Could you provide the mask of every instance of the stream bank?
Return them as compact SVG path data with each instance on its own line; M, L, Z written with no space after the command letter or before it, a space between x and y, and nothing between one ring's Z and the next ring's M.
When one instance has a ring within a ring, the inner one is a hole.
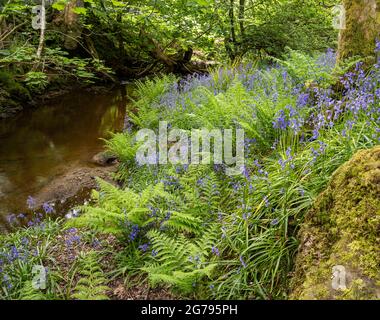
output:
M77 204L87 197L91 189L95 187L94 177L98 176L105 179L116 169L116 163L104 164L94 161L93 157L104 150L104 142L100 139L109 137L111 132L119 132L124 128L125 108L127 101L128 88L121 87L113 89L91 90L85 91L77 89L70 92L51 99L33 109L28 108L9 119L0 119L0 230L9 229L7 218L10 214L23 214L28 210L26 201L29 196L35 198L36 206L40 206L44 203L55 203L58 211L66 212L70 206Z

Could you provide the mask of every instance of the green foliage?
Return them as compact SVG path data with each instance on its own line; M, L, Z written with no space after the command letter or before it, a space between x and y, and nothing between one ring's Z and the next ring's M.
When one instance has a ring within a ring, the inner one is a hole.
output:
M28 90L15 80L11 73L6 71L0 71L0 82L1 82L4 89L11 95L16 98L21 98L25 99L30 98L30 94Z
M45 73L41 72L37 72L29 71L25 76L25 80L24 80L28 88L29 88L34 91L41 91L47 87L48 83L47 77Z
M125 232L126 224L131 223L143 228L150 222L148 214L149 211L148 206L152 204L168 201L172 199L171 195L165 191L162 184L150 185L139 194L128 188L122 190L104 181L98 179L97 181L101 189L100 195L96 195L98 207L84 206L80 208L85 214L68 222L69 225L78 227L83 226L89 226L100 231L118 234Z
M346 61L342 61L338 64L336 64L335 53L333 50L329 49L325 55L316 54L314 55L306 55L300 51L296 51L288 48L286 56L285 54L285 59L281 59L273 58L272 60L285 68L291 77L299 83L303 83L307 86L314 85L322 86L327 88L334 85L338 81L339 77L345 74L352 69L361 60L355 59L350 59Z
M303 1L299 0L273 1L247 0L185 1L173 0L167 1L133 0L128 2L112 0L89 0L68 9L68 0L60 0L46 6L47 20L42 59L38 59L36 55L40 33L32 28L32 21L36 16L32 12L33 2L27 3L18 0L13 0L6 3L1 14L5 32L1 34L0 39L4 44L0 52L0 63L6 66L13 73L24 77L29 72L42 72L48 75L49 84L62 80L69 81L73 79L81 83L89 84L99 80L111 80L112 70L124 75L144 75L148 73L159 73L163 70L178 71L172 65L186 60L186 54L192 53L192 60L217 60L224 61L227 57L232 60L239 59L245 56L282 56L285 47L308 52L319 51L328 47L334 47L337 35L331 24L332 17L328 6L320 6L319 2L314 0ZM66 8L67 14L74 16L70 24L58 14ZM76 49L66 53L65 45L68 38L74 42ZM331 5L336 1L327 1Z
M115 274L146 276L151 286L166 286L185 297L212 299L282 299L287 297L287 283L298 245L297 234L304 217L316 197L325 187L333 172L358 150L368 148L378 143L379 77L378 66L365 73L352 61L336 67L334 53L330 50L321 56L313 51L335 46L336 31L332 29L330 12L314 0L258 1L213 1L203 0L181 1L147 1L85 0L85 6L77 6L73 12L79 14L77 49L69 52L63 49L69 26L62 26L65 32L55 30L49 20L42 58L35 57L40 35L23 23L12 35L14 41L6 42L0 51L0 79L9 93L41 92L55 82L74 80L86 84L111 77L111 67L124 75L144 74L148 72L176 71L189 52L195 53L197 59L233 60L235 64L185 78L168 75L137 81L133 110L127 112L134 125L130 132L114 134L106 143L108 150L119 158L121 165L117 175L119 187L98 179L99 191L93 191L91 204L80 207L81 215L64 225L90 229L90 233L112 234L118 241L118 269ZM160 120L189 132L193 129L245 129L245 165L241 176L226 176L225 166L209 165L176 165L139 166L134 159L139 146L135 138L135 129L146 128L157 131ZM27 250L36 250L37 254L25 260L7 260L1 271L7 276L2 279L0 296L9 299L38 299L63 296L57 291L54 276L44 292L35 291L31 286L31 267L46 262L51 237L57 233L57 226L49 220L46 228L30 228L0 239L0 254L8 257L10 248L19 247L24 236L28 238ZM92 250L80 258L71 277L79 276L72 299L105 299L108 291L106 277L99 263L100 255ZM1 16L6 26L29 17L30 6L18 0L6 6ZM59 1L53 5L53 10L63 10L67 1ZM245 57L254 57L254 63L237 63ZM257 57L265 57L265 62L258 61ZM327 7L336 1L325 1ZM349 68L352 72L340 78ZM52 19L56 12L48 11Z
M105 141L107 149L113 154L115 154L123 163L127 164L131 164L134 160L134 158L140 144L135 143L132 136L125 134L121 133L113 134L111 138Z
M77 277L78 275L80 277L74 289L74 293L72 294L72 298L82 300L108 300L106 293L109 289L106 285L107 281L104 274L102 269L99 264L99 255L96 251L91 251L84 254L80 257L78 263L79 265Z
M79 82L83 85L88 85L105 78L109 79L113 73L111 69L106 67L103 62L98 59L77 57L68 57L68 53L60 48L45 48L44 53L44 61L42 65L36 58L36 47L29 44L22 44L18 41L4 49L0 50L0 64L1 68L0 75L0 81L6 91L11 95L12 99L19 101L23 103L31 100L31 94L40 94L52 87L75 80ZM4 102L5 108L9 107Z
M244 128L246 136L246 159L244 175L230 177L214 165L182 165L138 166L133 160L133 131L111 139L119 142L113 149L116 154L123 155L119 176L124 185L124 189L102 184L97 202L84 210L84 214L75 220L84 225L91 225L96 215L96 230L108 232L111 224L124 243L127 238L126 259L119 259L120 272L133 275L145 272L152 286L165 285L187 297L225 299L286 299L289 274L292 270L295 253L299 244L296 236L305 214L313 204L313 200L326 186L333 172L359 149L368 148L374 145L378 136L374 122L378 101L369 100L367 108L372 111L355 113L356 99L363 99L360 84L373 81L378 89L377 68L367 75L359 72L359 81L350 88L350 94L343 96L341 91L332 93L331 83L335 83L340 71L334 67L335 56L332 52L316 57L305 56L292 50L288 59L271 68L243 65L217 70L211 74L182 80L154 79L138 86L134 123L157 131L157 121L164 120L176 127L188 130L195 128ZM317 119L327 119L332 106L346 104L347 110L319 128L316 136Z
M210 214L216 218L216 213L220 206L220 200L224 198L223 190L217 177L211 172L210 178L205 178L203 184L198 186L198 179L209 171L206 166L202 167L194 166L183 176L172 172L172 181L178 180L182 196L173 194L173 190L178 188L165 181L156 185L150 185L137 193L128 188L121 190L99 179L100 192L94 192L95 205L82 207L83 214L79 217L68 222L70 226L88 226L101 232L114 233L129 243L128 251L123 254L131 258L121 259L120 269L134 273L138 270L147 272L151 285L166 284L183 293L190 293L193 286L205 277L209 277L216 264L207 262L207 258L212 256L212 248L217 242L221 230L215 225L206 226L210 223ZM145 253L141 258L139 254L133 252L140 251L142 246ZM151 259L146 253L149 247L152 253ZM167 167L165 179L170 179ZM179 265L183 266L180 273L177 269ZM199 201L191 201L197 197Z
M41 290L37 290L33 288L32 282L31 281L25 283L23 288L20 290L19 299L22 300L47 300L48 298Z
M38 225L28 228L19 229L16 232L0 236L0 256L1 262L0 297L3 299L54 299L60 296L60 292L57 283L57 275L47 268L46 289L40 290L34 289L32 285L35 275L32 268L36 265L46 267L51 245L55 236L57 235L60 229L60 222L56 221L46 220L43 225Z
M153 286L163 283L168 284L183 293L187 294L191 293L200 281L206 277L210 277L217 264L206 260L211 256L211 249L217 238L217 231L205 228L202 236L193 242L184 236L170 237L157 231L150 231L147 235L152 242L155 254L153 261L148 262L146 266L141 269L148 273L149 280ZM182 225L188 221L185 217L176 215L174 219Z
M134 102L135 106L139 111L137 117L134 113L130 113L130 117L135 124L140 127L158 127L158 123L160 118L160 112L164 111L164 107L160 107L160 99L169 91L176 79L173 75L165 75L161 77L154 77L153 79L149 79L143 82L139 80L136 85L136 89L134 94L137 98ZM152 104L158 107L156 108L151 108Z

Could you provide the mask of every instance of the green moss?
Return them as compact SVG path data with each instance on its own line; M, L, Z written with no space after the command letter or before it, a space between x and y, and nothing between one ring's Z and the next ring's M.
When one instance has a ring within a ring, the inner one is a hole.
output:
M292 292L291 299L380 299L380 254L379 250L380 234L380 145L372 149L360 151L348 162L338 169L334 174L327 189L318 197L312 209L308 214L300 232L301 244L296 262L295 275L291 283ZM344 266L346 273L346 290L336 290L332 288L332 268L339 265Z
M5 71L0 71L0 119L5 118L22 109L22 102L32 99L31 98L29 91L19 83L15 81L13 75Z
M380 27L379 17L380 13L380 4L378 0L372 0L364 2L361 0L345 0L344 5L346 12L346 28L340 32L339 51L338 60L341 61L354 56L362 57L369 64L373 62L376 37L379 37Z
M13 75L5 71L0 71L0 82L2 85L3 89L9 93L11 97L15 98L26 99L31 99L30 94L28 90L15 80Z

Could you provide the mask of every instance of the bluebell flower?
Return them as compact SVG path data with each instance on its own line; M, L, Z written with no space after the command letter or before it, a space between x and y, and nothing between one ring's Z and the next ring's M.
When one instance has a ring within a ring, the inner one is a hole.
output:
M273 127L276 129L284 130L288 127L289 121L288 121L286 116L284 110L280 110L276 117L275 121L273 123Z
M309 93L301 93L298 97L297 102L297 106L301 107L301 108L306 106L308 102L310 95Z
M95 238L92 242L92 245L94 248L98 248L102 246L100 241L99 240Z
M273 226L277 225L279 223L279 219L275 218L277 219L273 219L270 224Z
M246 268L247 266L244 260L243 261L243 257L240 255L239 259L243 267Z
M6 219L7 219L7 220L9 224L13 224L16 220L16 215L14 214L9 214Z
M270 203L268 199L268 196L265 196L263 199L264 202L266 207L269 207Z
M149 243L145 243L147 244L143 244L138 247L138 249L139 249L144 252L146 252L147 251L149 247Z
M54 212L54 208L48 203L44 203L42 207L46 214L50 214L50 213Z
M138 225L134 224L133 226L132 224L132 229L129 235L129 239L130 241L134 241L136 238L139 232L139 228Z
M213 251L211 252L217 256L221 255L220 254L219 249L217 247L213 246L211 251Z
M27 200L26 202L29 209L33 209L36 205L36 201L32 196L28 196Z

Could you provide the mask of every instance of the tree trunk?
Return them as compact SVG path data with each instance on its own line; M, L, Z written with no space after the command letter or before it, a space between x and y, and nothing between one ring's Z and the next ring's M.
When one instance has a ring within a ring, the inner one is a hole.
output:
M245 0L239 0L239 21L240 31L242 42L244 42L245 34L245 28L244 24L245 14Z
M74 8L84 7L84 2L81 0L71 0L65 7L63 14L63 19L65 28L65 32L64 47L69 50L74 50L78 47L78 42L81 36L83 28L81 24L79 15L74 12Z
M226 45L227 53L232 61L234 61L236 57L237 38L236 37L235 23L234 6L235 5L234 0L230 0L228 13L230 22L230 37L227 41Z
M37 58L40 59L41 57L44 46L45 40L46 19L45 4L45 0L41 0L40 19L40 30L41 28L40 34L39 45L37 51Z
M343 0L346 18L345 29L342 29L339 36L338 61L342 61L353 56L359 56L368 60L374 57L375 41L380 35L380 0Z

